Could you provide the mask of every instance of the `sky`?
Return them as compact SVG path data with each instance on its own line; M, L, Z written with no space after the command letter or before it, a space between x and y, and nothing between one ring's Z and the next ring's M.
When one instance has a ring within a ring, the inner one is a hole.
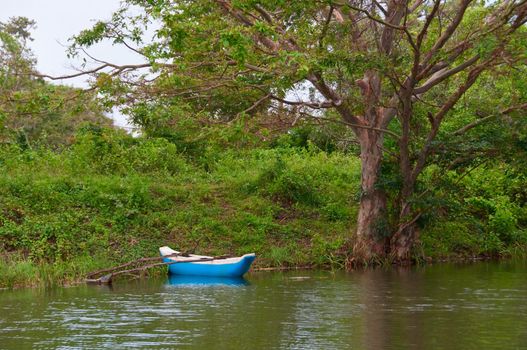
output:
M80 67L80 60L67 59L66 48L69 38L82 30L91 27L98 20L109 19L113 11L119 7L120 0L0 0L0 21L4 22L11 17L22 16L35 20L37 27L33 32L34 41L29 44L37 59L37 69L42 73L54 76L69 74L76 72L74 67ZM142 62L140 57L132 52L123 48L115 47L107 42L87 51L96 58L119 64L138 63ZM70 85L78 87L86 87L86 77L64 80L59 83ZM130 127L125 117L117 112L111 115L116 125L126 127Z

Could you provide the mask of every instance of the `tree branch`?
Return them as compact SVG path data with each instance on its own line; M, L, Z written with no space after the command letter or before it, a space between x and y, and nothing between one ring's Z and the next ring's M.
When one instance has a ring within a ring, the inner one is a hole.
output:
M319 38L319 48L322 49L323 45L323 41L325 37L334 11L334 8L331 4L330 7L329 11Z
M431 23L435 17L440 5L441 1L442 0L434 0L434 6L430 12L427 16L424 24L423 27L417 37L416 42L416 46L421 49L422 42L428 31L428 29Z
M293 106L303 106L308 107L314 109L325 109L334 107L334 106L333 102L329 101L322 101L317 103L304 101L294 101L286 100L284 99L271 94L269 97L280 102Z
M138 64L120 65L110 64L112 63L105 63L92 69L86 71L82 71L78 73L68 75L56 76L51 76L46 74L42 74L35 72L32 75L36 77L45 78L52 80L68 79L91 74L97 73L106 68L113 68L114 70L110 75L116 75L125 70L132 70L152 67L151 63ZM175 66L170 64L160 64L158 65L170 67Z
M330 119L325 117L319 116L314 116L306 113L302 113L302 114L314 119L323 121L332 122L345 125L353 128L357 128L371 130L387 134L395 138L395 139L399 139L400 135L390 130L382 128L374 127L372 126L359 124L349 123L343 120L334 119Z
M472 86L483 71L485 70L486 66L492 59L489 59L475 67L469 72L465 83L458 88L454 94L453 93L432 119L433 121L432 127L427 137L427 139L418 157L418 159L412 172L411 179L412 183L414 183L424 166L431 149L434 140L439 130L439 128L443 119L446 115L468 89Z
M456 15L454 19L450 25L449 25L445 31L439 38L430 50L424 57L424 64L427 64L432 58L446 43L453 34L461 22L464 16L465 12L472 0L461 0L460 5L456 11Z
M250 107L239 113L237 115L246 114L254 110L255 109L270 98L272 98L272 94L267 94L258 100L252 105Z
M414 89L414 94L419 95L425 93L433 87L450 77L464 70L469 67L475 63L480 59L480 55L476 53L476 55L459 65L451 69L447 70L446 67L436 72L421 86Z
M406 29L404 27L387 22L380 19L374 16L368 11L362 8L357 7L348 3L344 3L346 4L337 4L340 6L346 6L358 12L365 14L367 18L371 19L373 21L383 25L384 26L397 30L405 31L404 30Z
M366 125L366 122L361 118L352 114L348 106L344 104L342 99L324 80L320 73L313 73L308 76L308 80L312 83L325 98L332 102L332 103L335 108L346 122L353 124Z
M481 124L485 123L487 121L497 117L501 115L509 114L510 113L517 110L527 110L527 103L525 103L520 105L514 106L512 106L499 112L500 113L490 115L474 121L455 131L450 135L454 136L458 136L464 134L471 129L480 125Z

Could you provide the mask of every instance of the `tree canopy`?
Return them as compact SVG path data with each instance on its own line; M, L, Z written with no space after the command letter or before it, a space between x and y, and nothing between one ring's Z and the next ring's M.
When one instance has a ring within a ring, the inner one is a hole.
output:
M85 93L79 89L46 83L43 79L34 77L36 60L28 45L31 40L31 30L35 27L35 22L24 17L15 17L4 23L0 23L0 123L3 127L0 133L0 138L7 143L14 142L25 147L30 147L35 143L41 143L48 146L60 147L66 144L71 144L71 139L82 123L93 123L101 125L111 125L111 121L103 115L104 110L96 100L93 93Z

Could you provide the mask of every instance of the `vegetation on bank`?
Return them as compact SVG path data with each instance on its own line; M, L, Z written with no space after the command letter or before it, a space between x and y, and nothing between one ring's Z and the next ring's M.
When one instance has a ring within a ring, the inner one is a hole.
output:
M259 148L225 149L210 140L202 145L199 156L189 156L184 143L171 142L163 138L133 137L112 129L86 127L78 133L72 146L59 152L42 149L22 149L16 145L3 146L0 151L0 287L6 287L73 282L89 271L146 256L156 256L158 246L168 245L187 251L209 254L240 254L252 251L258 253L257 266L292 266L343 267L350 258L350 238L357 215L361 164L355 155L341 152L325 152L309 141L304 147L296 147L293 136L282 137L280 142ZM443 180L450 183L450 191L445 185L437 190L436 210L420 220L421 242L414 250L415 259L510 254L527 246L527 209L524 205L526 192L522 184L525 178L514 178L504 164L497 162L476 168L464 177L450 171Z
M109 64L99 61L97 68L84 70L106 104L125 109L135 123L149 133L164 123L171 132L178 119L231 123L241 116L289 122L289 128L302 123L311 123L321 130L326 122L344 124L348 139L355 143L361 162L361 191L353 252L357 262L368 263L392 257L407 263L419 238L418 220L432 208L421 199L427 176L440 176L450 170L468 170L484 158L504 156L509 149L504 140L520 141L512 130L526 130L527 85L517 77L527 72L527 4L521 0L478 2L467 0L432 0L412 2L388 1L345 2L337 1L255 1L241 0L148 1L124 0L110 18L102 18L72 38L69 53L83 58L86 51L101 42L109 42L143 55L146 64L138 66ZM525 153L525 144L516 146ZM156 35L147 34L153 26Z
M252 250L258 254L257 266L290 266L343 267L355 262L390 264L392 258L402 261L523 254L527 245L527 124L527 84L516 76L525 70L527 8L520 1L489 3L447 2L440 12L438 2L422 2L405 27L389 26L383 32L370 29L381 24L362 10L316 2L284 7L282 2L237 2L227 15L221 8L228 1L211 8L209 1L177 2L140 2L125 0L109 22L100 22L73 38L69 53L75 57L103 39L126 46L143 55L148 64L119 66L109 63L84 73L91 76L89 91L50 84L35 69L36 59L28 47L34 22L21 16L0 24L0 287L59 284L79 280L89 271L156 253L161 244L204 254L241 254ZM126 115L143 136L133 137L113 128L105 114L116 108ZM271 27L260 21L239 25L241 11L278 24ZM159 26L153 41L143 41L141 32L154 19ZM395 6L393 19L400 21L403 7ZM465 41L477 32L484 33L469 44ZM440 39L436 34L444 28L451 27ZM419 45L411 45L418 32ZM292 100L294 92L304 101ZM288 29L279 30L283 20ZM290 39L280 39L287 31Z

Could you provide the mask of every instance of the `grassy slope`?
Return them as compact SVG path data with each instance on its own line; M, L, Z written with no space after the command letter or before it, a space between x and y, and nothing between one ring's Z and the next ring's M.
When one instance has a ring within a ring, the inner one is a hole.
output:
M0 158L0 287L65 283L76 280L88 271L146 256L155 256L160 245L170 245L184 251L192 251L207 254L240 254L252 251L258 253L257 265L262 266L296 265L341 266L348 252L349 238L356 220L360 162L356 157L334 153L329 155L322 152L285 149L226 150L203 155L207 166L186 160L173 145L164 140L136 140L89 134L80 138L73 148L60 154L3 149ZM515 245L518 240L509 241L507 246L498 238L498 244L487 246L496 237L487 235L484 226L479 236L470 235L471 227L462 216L455 216L453 221L440 225L430 225L424 232L422 250L429 256L447 256L451 254L478 254Z
M335 255L351 232L356 208L349 205L357 188L358 174L358 159L333 154L268 150L225 152L208 172L184 160L170 143L158 140L140 142L107 152L96 149L91 141L63 154L24 152L4 152L0 177L0 247L3 257L0 267L0 286L8 286L70 281L91 270L140 257L156 255L158 246L170 245L185 251L194 251L206 254L239 254L251 251L258 252L260 266L293 265L337 263Z

